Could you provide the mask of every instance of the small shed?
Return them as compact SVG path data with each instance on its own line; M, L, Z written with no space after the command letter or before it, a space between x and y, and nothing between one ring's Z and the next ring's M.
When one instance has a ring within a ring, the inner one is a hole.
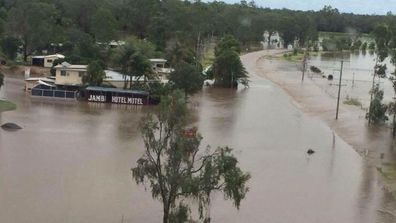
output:
M65 57L64 55L58 54L52 54L54 55L50 55L32 56L31 59L31 65L35 66L39 66L43 67L50 68L53 66L53 62L57 59L64 59Z

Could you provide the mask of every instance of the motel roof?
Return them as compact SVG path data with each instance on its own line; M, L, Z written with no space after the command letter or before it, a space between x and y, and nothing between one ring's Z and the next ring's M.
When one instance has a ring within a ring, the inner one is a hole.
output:
M92 91L109 92L120 93L137 94L144 95L149 95L149 93L144 91L131 90L116 88L96 87L98 86L88 86L85 90Z
M66 62L64 62L60 64L54 67L54 68L59 69L73 69L82 70L86 70L88 66L86 65L73 65Z

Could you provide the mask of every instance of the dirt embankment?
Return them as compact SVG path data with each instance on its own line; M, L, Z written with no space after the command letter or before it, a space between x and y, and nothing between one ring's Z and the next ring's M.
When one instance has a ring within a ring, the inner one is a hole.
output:
M27 69L30 69L30 76L33 77L49 76L50 74L50 69L48 68L33 66L29 66L19 65L17 66L11 66L13 67L5 66L0 66L0 72L1 72L7 76L11 77L15 77L20 78L24 77L24 74Z

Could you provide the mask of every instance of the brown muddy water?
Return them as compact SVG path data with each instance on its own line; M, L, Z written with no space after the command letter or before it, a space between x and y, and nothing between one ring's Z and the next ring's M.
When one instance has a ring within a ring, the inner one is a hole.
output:
M265 79L255 75L257 55L253 53L244 56L243 60L252 77L251 87L247 89L232 90L206 88L194 97L192 105L196 123L204 137L203 147L209 144L213 147L227 145L235 148L242 167L251 173L250 190L239 211L234 209L230 202L225 202L220 194L214 197L211 210L213 222L328 223L370 223L374 222L385 223L396 222L396 204L392 196L384 190L376 170L368 165L355 151L335 134L320 120L302 113L281 89ZM150 192L132 182L130 169L143 152L143 146L137 127L140 118L152 108L148 107L126 107L78 102L46 101L29 98L22 90L22 80L8 78L4 95L18 104L18 110L0 114L0 123L14 122L25 128L17 132L0 131L0 222L9 223L44 222L71 223L108 223L131 222L161 222L161 207L158 201L153 201ZM312 157L305 154L310 147L317 152Z

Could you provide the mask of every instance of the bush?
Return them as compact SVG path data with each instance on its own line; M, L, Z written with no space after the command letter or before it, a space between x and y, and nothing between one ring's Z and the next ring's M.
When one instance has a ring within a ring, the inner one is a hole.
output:
M361 107L362 105L362 103L358 100L360 99L354 98L347 98L343 103L347 105L349 105Z

